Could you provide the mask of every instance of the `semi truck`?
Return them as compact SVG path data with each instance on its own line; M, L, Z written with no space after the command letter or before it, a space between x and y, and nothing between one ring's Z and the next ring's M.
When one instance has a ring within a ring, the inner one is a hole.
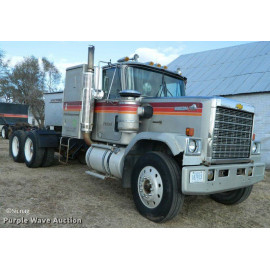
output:
M260 159L261 143L255 139L254 124L254 108L247 104L220 97L185 96L187 80L182 74L180 70L172 71L165 66L152 62L142 63L138 61L139 56L121 58L115 63L100 61L98 66L94 66L94 46L89 46L88 51L88 64L71 67L66 70L66 75L61 124L51 125L46 128L28 132L20 131L15 132L10 140L11 155L15 161L24 162L30 168L52 165L55 150L59 155L66 162L71 158L83 157L88 167L87 174L100 179L113 178L121 180L123 188L131 188L135 206L140 214L154 222L164 222L173 218L181 211L185 196L192 195L208 195L217 202L228 205L238 204L247 199L251 192L254 184L264 179L265 165Z
M4 139L8 139L13 130L20 129L25 129L29 127L28 120L28 105L21 104L9 103L0 102L0 123L1 137Z

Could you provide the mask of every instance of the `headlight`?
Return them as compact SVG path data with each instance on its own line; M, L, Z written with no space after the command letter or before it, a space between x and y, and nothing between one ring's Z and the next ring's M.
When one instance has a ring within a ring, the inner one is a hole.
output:
M255 155L260 154L261 145L260 142L252 142L251 150L251 154Z
M252 148L252 153L256 153L257 148L257 144L253 143Z
M194 139L188 138L187 140L186 155L200 155L201 153L201 140L199 139Z
M188 148L189 152L194 153L195 152L197 148L197 144L195 140L190 140L189 143Z

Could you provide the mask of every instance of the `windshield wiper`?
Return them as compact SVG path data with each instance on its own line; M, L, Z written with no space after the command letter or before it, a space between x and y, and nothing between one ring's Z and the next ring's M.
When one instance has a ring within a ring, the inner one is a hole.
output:
M168 90L167 85L165 81L164 76L162 78L162 85L159 86L161 87L156 96L156 97L160 96L161 97L162 92L163 92L164 96L164 97L168 97L168 92L172 98L173 97L172 93ZM161 93L160 91L161 91L162 91Z

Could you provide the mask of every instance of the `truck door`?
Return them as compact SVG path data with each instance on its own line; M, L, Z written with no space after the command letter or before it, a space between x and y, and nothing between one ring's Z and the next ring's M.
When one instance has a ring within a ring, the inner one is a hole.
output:
M103 87L105 94L103 100L96 102L95 109L95 115L96 123L95 121L96 132L94 132L97 140L105 140L109 142L118 142L121 138L121 134L118 130L118 113L119 93L122 89L121 82L121 75L120 68L116 67L111 67L103 71Z

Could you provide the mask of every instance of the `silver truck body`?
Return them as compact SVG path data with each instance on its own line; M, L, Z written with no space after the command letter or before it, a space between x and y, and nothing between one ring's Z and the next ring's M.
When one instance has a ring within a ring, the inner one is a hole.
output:
M182 193L187 194L209 194L231 190L251 185L259 181L263 180L265 167L260 161L260 154L252 155L251 151L254 119L254 108L247 104L240 104L234 100L218 97L189 97L184 96L175 98L162 98L139 97L134 99L130 104L126 103L127 112L122 110L123 100L119 97L99 100L95 100L93 127L91 134L92 145L86 155L86 161L93 173L101 173L107 176L113 176L118 178L126 178L124 171L126 159L141 141L158 142L166 145L174 157L182 154L182 164L178 164L182 167ZM83 75L86 71L86 64L67 69L66 85L64 96L64 108L62 136L67 136L82 139L81 125L83 106ZM150 105L153 109L153 116L146 119L139 116L139 108ZM124 121L135 124L138 116L138 129L124 131L117 127ZM199 153L188 153L187 146L190 139L199 141ZM127 86L123 77L126 66L134 63L127 63L120 65L122 90ZM199 181L191 181L192 172L200 172L202 177ZM194 128L194 135L190 137L186 135L186 128ZM208 181L207 176L209 170L214 171L214 180ZM126 183L123 179L123 186L129 187L131 183ZM120 117L122 121L118 122Z

